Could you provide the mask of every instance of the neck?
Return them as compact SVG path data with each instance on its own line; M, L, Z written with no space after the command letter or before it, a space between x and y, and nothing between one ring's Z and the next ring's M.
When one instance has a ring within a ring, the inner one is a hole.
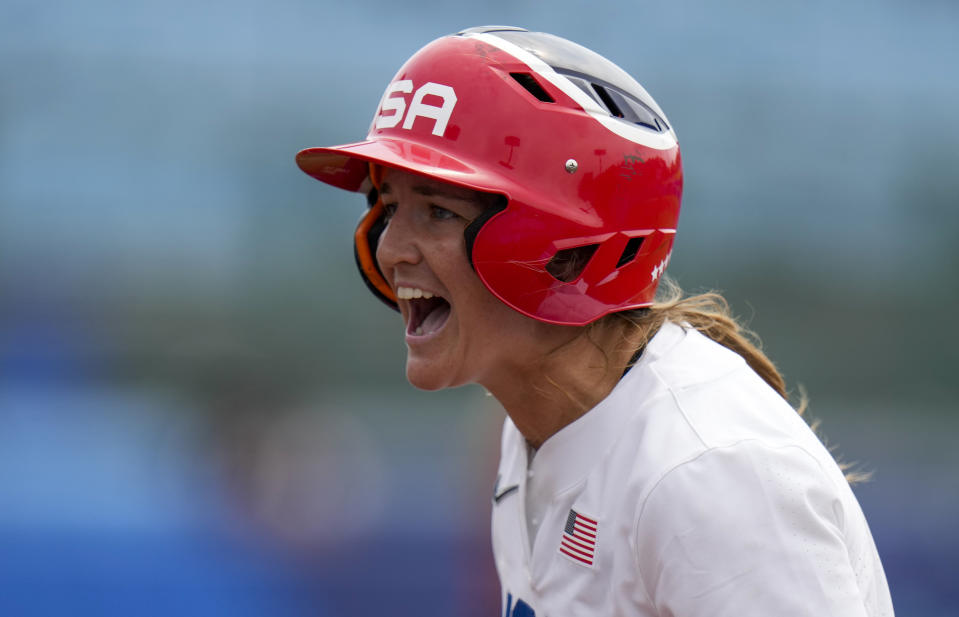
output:
M498 378L483 384L503 406L517 428L533 448L538 448L553 435L592 409L610 393L618 382L639 343L626 336L621 326L603 327L578 328L574 336L559 346L550 349L541 355L538 362L527 362L502 372Z

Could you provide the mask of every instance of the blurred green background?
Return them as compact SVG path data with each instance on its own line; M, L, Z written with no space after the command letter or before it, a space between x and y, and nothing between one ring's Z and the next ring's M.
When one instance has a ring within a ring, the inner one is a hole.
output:
M489 502L503 412L477 388L423 394L404 383L401 322L366 291L353 266L351 233L364 200L329 188L300 173L292 159L298 149L362 139L381 93L400 64L428 40L475 24L506 23L566 36L613 59L647 86L677 128L684 155L687 190L670 274L689 290L720 289L757 332L796 392L801 383L836 455L875 475L856 489L883 558L898 614L924 617L956 614L959 555L957 468L959 338L951 321L959 305L959 78L959 4L943 1L761 3L516 1L468 4L282 0L90 2L0 0L0 614L21 615L218 615L497 614L499 598L489 547Z

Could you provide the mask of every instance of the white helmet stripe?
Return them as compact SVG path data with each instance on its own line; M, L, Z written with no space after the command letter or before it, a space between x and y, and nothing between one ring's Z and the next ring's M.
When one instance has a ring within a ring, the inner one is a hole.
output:
M528 66L534 72L554 85L577 103L591 116L606 128L617 135L640 145L659 150L673 149L678 143L672 128L665 132L658 132L614 118L594 100L564 76L555 71L538 57L514 44L490 33L480 33L469 33L463 36L475 38L500 49L513 56Z

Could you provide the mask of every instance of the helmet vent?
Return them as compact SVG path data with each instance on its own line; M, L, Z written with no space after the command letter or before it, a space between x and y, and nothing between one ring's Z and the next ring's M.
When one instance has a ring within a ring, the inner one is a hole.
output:
M610 95L608 91L603 86L593 83L592 87L608 110L609 110L612 116L619 118L624 118L625 115Z
M619 268L633 261L636 257L644 239L643 237L635 237L629 239L619 260L617 263L616 267Z
M573 72L556 69L564 76L586 94L607 110L611 116L633 124L639 125L656 132L664 132L670 129L664 120L647 105L619 88L607 83L599 83L593 78L588 78Z
M531 74L527 73L511 72L510 75L513 79L536 98L541 101L551 103L555 102L554 98L547 92Z
M558 251L545 267L546 271L556 279L563 282L571 282L579 277L598 248L600 244L590 244Z
M622 92L614 88L607 87L593 83L592 87L596 92L602 102L613 116L658 132L669 130L665 122L647 106Z

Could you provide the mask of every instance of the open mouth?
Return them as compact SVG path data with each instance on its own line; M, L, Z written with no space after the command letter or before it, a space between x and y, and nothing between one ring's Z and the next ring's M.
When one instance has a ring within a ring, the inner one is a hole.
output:
M400 287L397 291L397 296L408 301L409 311L409 319L407 329L407 333L414 336L427 336L436 332L444 326L450 316L451 306L448 301L441 297L417 289L405 288Z

